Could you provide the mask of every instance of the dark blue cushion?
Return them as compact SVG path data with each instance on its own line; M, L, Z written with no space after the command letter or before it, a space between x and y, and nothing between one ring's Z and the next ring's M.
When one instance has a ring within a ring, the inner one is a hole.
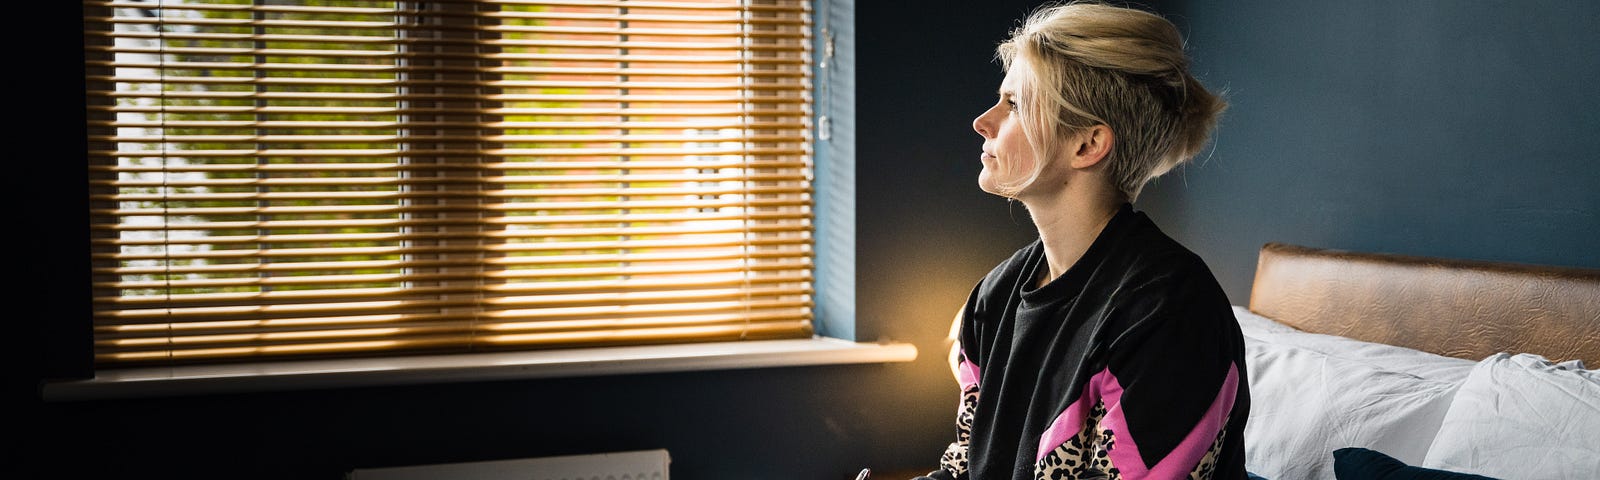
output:
M1334 460L1334 472L1337 480L1496 480L1484 476L1411 466L1382 453L1364 448L1341 448L1333 452Z
M1263 477L1253 473L1247 471L1247 480L1268 480Z

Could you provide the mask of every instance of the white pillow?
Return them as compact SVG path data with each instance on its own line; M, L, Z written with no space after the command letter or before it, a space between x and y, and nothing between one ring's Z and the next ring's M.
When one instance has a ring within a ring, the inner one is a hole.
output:
M1443 356L1412 349L1390 345L1361 341L1339 336L1303 332L1264 316L1253 313L1244 307L1234 306L1234 313L1248 344L1253 341L1301 347L1345 360L1367 364L1380 369L1412 374L1426 379L1457 383L1463 381L1473 368L1475 361Z
M1413 465L1421 463L1446 412L1455 389L1471 369L1474 362L1334 336L1285 331L1259 321L1265 318L1238 311L1234 312L1245 330L1246 358L1252 405L1246 429L1246 469L1270 479L1333 479L1332 450L1347 447L1361 447L1376 450Z
M1426 467L1465 472L1500 478L1529 479L1600 479L1600 371L1584 369L1580 361L1555 364L1538 355L1500 353L1479 362L1464 383L1445 417L1444 422L1422 465Z
M1234 315L1241 327L1242 332L1246 335L1269 333L1295 333L1300 331L1292 327L1267 317L1252 312L1246 306L1232 306Z

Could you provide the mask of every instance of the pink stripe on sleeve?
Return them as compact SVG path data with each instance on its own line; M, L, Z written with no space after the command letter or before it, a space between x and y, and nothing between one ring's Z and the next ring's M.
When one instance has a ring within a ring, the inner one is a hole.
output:
M1112 463L1120 472L1123 478L1130 480L1153 479L1174 479L1184 477L1196 466L1223 428L1234 403L1238 382L1238 372L1236 364L1230 364L1225 379L1213 402L1194 428L1190 430L1179 444L1153 467L1147 468L1127 424L1127 418L1120 401L1123 389L1118 380L1107 371L1091 379L1090 388L1099 392L1099 396L1105 400L1107 409L1104 421L1106 428L1114 432L1115 443L1108 453Z
M1071 438L1082 431L1088 411L1099 399L1092 388L1086 385L1084 394L1060 413L1042 435L1037 449L1035 463L1041 461L1059 446L1065 443ZM1110 375L1109 370L1105 370L1091 379L1090 385L1094 384L1094 379Z
M978 367L972 363L962 353L960 363L957 370L957 377L960 388L964 391L977 384L980 377Z

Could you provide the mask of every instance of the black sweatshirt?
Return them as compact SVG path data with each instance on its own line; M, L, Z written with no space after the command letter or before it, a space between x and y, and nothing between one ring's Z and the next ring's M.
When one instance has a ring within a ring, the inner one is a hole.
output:
M960 337L959 382L964 393L957 417L958 437L945 452L939 470L920 478L995 480L1108 478L1146 479L1193 478L1244 479L1243 433L1249 406L1242 335L1227 298L1202 260L1160 231L1146 216L1124 203L1079 261L1049 284L1038 288L1038 281L1049 273L1041 243L1035 241L995 268L975 287L964 309Z

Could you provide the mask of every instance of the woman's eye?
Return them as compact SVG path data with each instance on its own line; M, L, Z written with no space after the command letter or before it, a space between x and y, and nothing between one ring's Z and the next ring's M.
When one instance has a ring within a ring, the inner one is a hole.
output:
M1017 103L1013 100L1007 99L1005 102L1009 109L1013 111L1017 109Z

